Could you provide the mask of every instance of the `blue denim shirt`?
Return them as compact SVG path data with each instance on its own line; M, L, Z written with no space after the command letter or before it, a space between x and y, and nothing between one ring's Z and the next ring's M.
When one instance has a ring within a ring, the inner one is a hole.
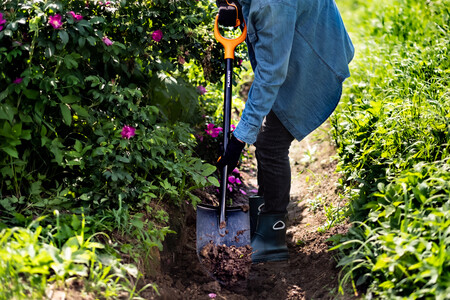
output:
M335 109L341 96L343 80L350 76L348 65L354 54L354 49L334 0L240 0L248 31L247 43L250 60L254 73L254 78L241 119L233 133L236 138L252 145L255 141L264 117L272 110L284 125L297 140L301 140L325 121Z

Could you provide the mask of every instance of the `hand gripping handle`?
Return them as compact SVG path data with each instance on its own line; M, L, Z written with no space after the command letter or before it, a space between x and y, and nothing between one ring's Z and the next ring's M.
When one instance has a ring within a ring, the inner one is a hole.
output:
M245 23L244 22L244 27L240 36L234 39L229 39L224 37L220 34L219 29L218 20L219 16L217 15L215 20L214 33L216 39L224 46L225 52L225 59L234 59L234 51L237 45L238 45L244 41L246 37L247 33L247 27Z

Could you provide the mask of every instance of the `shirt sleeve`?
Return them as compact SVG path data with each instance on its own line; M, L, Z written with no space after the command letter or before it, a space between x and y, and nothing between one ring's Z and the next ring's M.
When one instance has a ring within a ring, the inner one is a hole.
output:
M262 1L266 3L257 8L251 7L248 19L249 30L254 28L255 32L249 32L249 41L254 52L256 63L254 67L254 78L241 119L233 133L235 137L249 144L253 144L255 141L264 117L270 112L281 86L284 82L286 78L293 41L295 28L297 9L283 1Z

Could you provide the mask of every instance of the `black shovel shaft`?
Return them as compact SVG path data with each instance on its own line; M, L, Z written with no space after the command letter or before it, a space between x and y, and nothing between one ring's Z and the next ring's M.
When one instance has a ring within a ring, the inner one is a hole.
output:
M224 101L223 130L224 134L223 149L222 158L225 153L228 143L230 136L231 117L232 97L232 79L233 63L233 59L227 57L226 62L225 82L224 93ZM219 223L220 225L224 224L225 220L226 196L228 181L228 172L226 164L222 170L222 176L220 194L220 204L219 202L220 210Z

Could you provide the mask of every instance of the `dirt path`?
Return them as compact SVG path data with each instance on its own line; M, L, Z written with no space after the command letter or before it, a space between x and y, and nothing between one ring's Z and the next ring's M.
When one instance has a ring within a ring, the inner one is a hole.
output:
M293 142L290 152L292 171L292 184L287 237L290 256L289 262L253 264L248 282L232 289L225 288L207 276L198 261L195 248L195 211L186 217L186 222L189 227L177 252L163 257L162 273L156 279L160 296L150 292L145 299L152 299L278 299L354 299L349 291L344 297L338 294L338 270L334 259L328 250L330 243L325 240L333 234L346 232L346 225L338 225L329 230L322 230L328 220L324 211L324 207L335 209L343 204L337 189L338 175L334 173L336 165L335 151L330 141L328 131L329 125L325 124L301 142ZM256 187L256 173L255 159L250 155L249 159L240 169L248 193Z

